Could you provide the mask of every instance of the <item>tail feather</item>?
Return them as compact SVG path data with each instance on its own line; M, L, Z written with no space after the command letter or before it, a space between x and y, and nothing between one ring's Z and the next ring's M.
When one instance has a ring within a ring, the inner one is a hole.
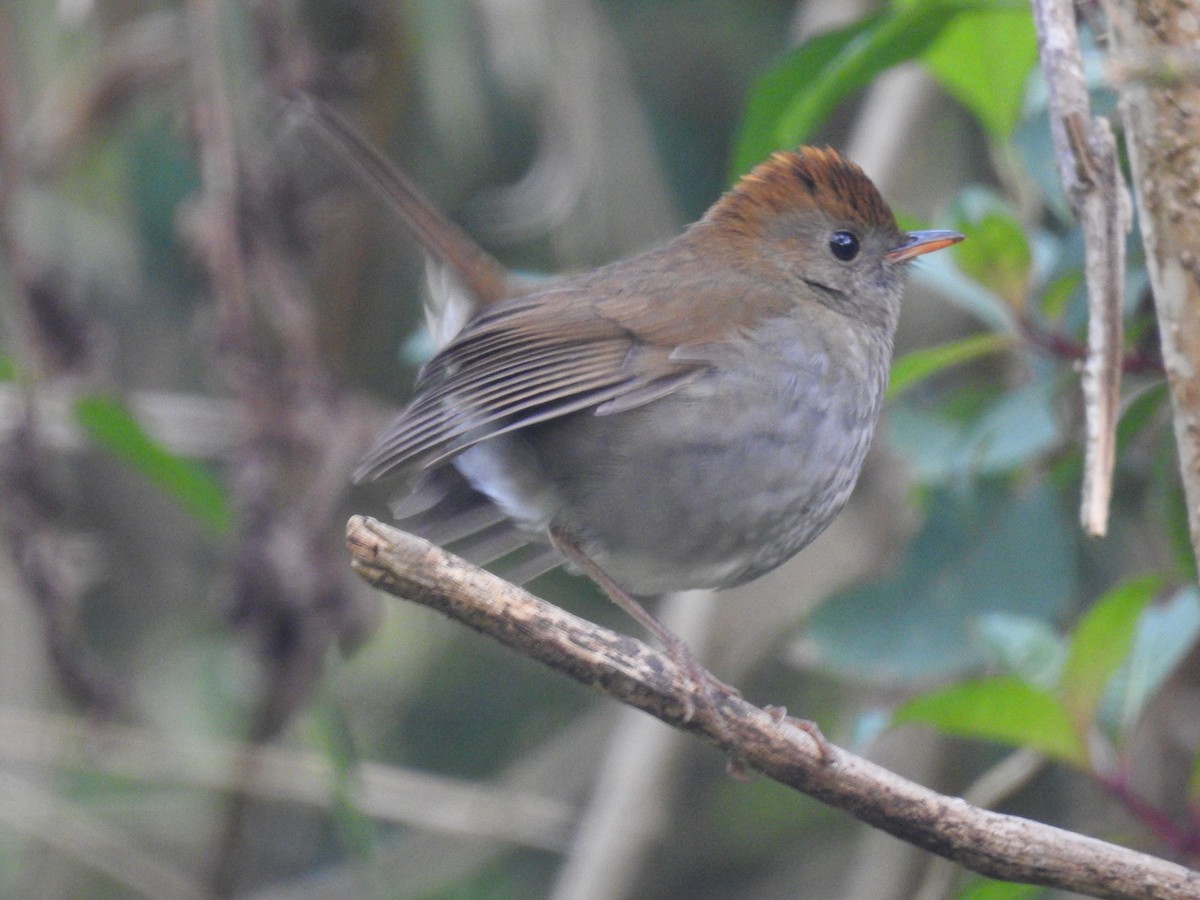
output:
M562 565L564 561L560 554L548 543L531 543L519 557L515 557L510 561L506 560L496 567L496 573L513 584L524 585L536 578Z
M503 521L469 535L451 544L448 549L477 565L485 566L495 562L528 545L530 537L523 533L510 521Z
M397 526L446 548L476 565L485 566L494 563L497 573L516 584L522 584L561 565L562 559L542 537L516 525L485 495L474 489L467 480L454 466L444 465L421 473L410 493L393 504L392 510Z

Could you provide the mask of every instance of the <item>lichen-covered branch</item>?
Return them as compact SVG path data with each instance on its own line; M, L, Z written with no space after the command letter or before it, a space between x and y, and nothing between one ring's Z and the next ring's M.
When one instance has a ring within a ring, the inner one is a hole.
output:
M1155 301L1165 368L1172 398L1176 439L1193 551L1200 561L1200 80L1177 64L1181 57L1193 54L1200 39L1200 2L1179 0L1111 0L1107 4L1112 57L1119 64L1113 68L1134 75L1118 86L1148 271Z

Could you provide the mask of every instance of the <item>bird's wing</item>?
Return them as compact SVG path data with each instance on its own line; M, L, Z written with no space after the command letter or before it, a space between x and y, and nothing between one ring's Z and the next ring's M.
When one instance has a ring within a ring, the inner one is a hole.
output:
M671 393L703 373L712 364L702 357L672 358L677 343L637 332L605 315L601 305L589 303L586 289L569 286L504 301L477 317L425 366L417 383L416 396L354 473L357 481L372 480L400 467L435 464L482 440L587 408L604 415L627 410Z

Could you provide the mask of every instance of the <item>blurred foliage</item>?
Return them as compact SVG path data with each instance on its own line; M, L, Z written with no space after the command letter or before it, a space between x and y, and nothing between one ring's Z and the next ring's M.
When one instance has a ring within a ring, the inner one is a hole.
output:
M909 722L923 722L933 725L950 734L993 740L1029 747L1057 760L1081 766L1086 765L1086 751L1061 705L1049 694L1016 678L996 677L985 680L963 682L938 693L910 701L896 712L894 721L898 724Z
M896 0L884 11L807 41L761 79L751 93L733 164L734 174L742 174L774 150L787 149L807 141L838 104L896 64L919 57L948 92L960 100L996 139L1006 139L1016 122L1022 101L1025 81L1037 58L1032 22L1026 5L1005 0Z
M935 296L934 338L897 354L880 442L903 461L917 522L889 566L833 597L796 628L803 672L779 666L770 643L743 686L820 722L833 739L897 740L915 723L958 737L940 789L957 791L997 759L993 744L1034 749L1062 765L1005 801L1018 811L1079 828L1129 832L1127 819L1091 821L1096 804L1131 817L1161 852L1194 853L1200 769L1190 731L1163 727L1157 707L1196 709L1185 674L1200 630L1200 604L1137 235L1131 236L1127 362L1110 538L1085 540L1076 523L1081 468L1077 361L1086 342L1081 240L1058 188L1028 6L1014 1L896 0L788 48L789 20L812 5L781 0L605 0L589 38L621 47L678 209L701 210L728 177L799 141L843 142L866 90L897 63L918 63L940 89L939 128L954 133L958 167L916 154L947 192L921 209L897 209L904 227L955 227L969 240L915 268L913 292ZM89 733L61 739L78 750L53 786L71 804L203 882L221 823L241 818L253 886L279 889L366 872L341 894L470 898L546 896L562 863L561 849L473 834L434 798L398 793L401 816L374 818L355 803L360 762L429 771L483 789L529 791L583 816L602 757L602 740L555 755L593 711L593 698L574 684L397 603L358 627L372 636L348 659L328 651L360 633L347 625L322 644L283 591L249 640L235 585L254 584L246 550L229 539L273 511L244 504L247 488L267 478L236 443L217 464L173 453L149 434L125 398L142 388L227 398L235 383L289 372L285 352L265 374L234 371L214 346L214 288L195 252L208 236L188 81L170 66L138 88L106 98L108 118L79 122L74 145L24 190L20 233L33 258L65 269L63 304L97 321L100 372L73 373L71 416L100 454L65 456L64 522L92 537L104 564L80 563L73 609L39 609L42 632L19 617L7 655L16 673L39 671L16 652L53 643L56 630L82 606L81 638L132 685L117 720L195 741L247 740L272 673L287 669L287 648L314 646L312 666L285 683L280 741L329 778L325 800L261 801L237 813L208 782L178 784L149 764L140 777L88 760ZM544 120L553 84L573 83L577 71L512 74L529 21L493 19L468 0L346 4L310 0L281 5L295 65L326 98L343 103L465 224L516 266L557 267L552 239L488 231L488 185L517 183L541 148L559 146ZM224 6L226 67L254 173L280 208L264 213L310 296L302 315L275 317L273 338L311 317L325 369L318 396L386 390L395 398L413 370L420 263L402 235L336 195L328 161L275 160L289 128L266 99L282 70L257 32L271 4ZM722 896L837 895L851 866L866 870L850 820L768 782L733 782L713 755L695 747L670 777L638 896L689 897L723 884ZM24 4L14 16L26 110L75 111L120 26L161 24L183 4ZM73 859L72 846L0 826L0 896L134 896L136 889ZM240 411L239 427L260 430L286 475L277 513L311 523L328 472L304 466L332 433L303 444L268 404ZM252 548L287 575L320 552L341 553L338 527L320 547L278 538ZM554 574L536 587L597 620L621 622L588 585ZM4 319L0 383L15 390L26 379L16 322ZM1038 889L967 878L957 896L973 900L1044 897ZM385 498L362 491L329 503L331 517L384 510ZM1111 111L1098 48L1087 44L1096 109ZM269 382L282 408L311 413L290 394L304 378ZM46 686L20 681L6 702L40 703ZM153 503L165 498L203 528L183 530ZM1136 793L1146 772L1163 780L1153 797ZM9 302L17 268L7 259L2 290ZM335 618L330 587L314 615ZM287 180L295 164L316 201ZM880 883L892 890L900 876L881 864Z
M820 665L841 675L886 683L904 679L967 673L983 661L982 649L972 631L980 616L997 611L1051 617L1062 611L1077 587L1073 568L1061 565L1076 544L1068 520L1058 498L1044 486L1018 492L997 481L973 483L970 495L948 487L931 490L923 503L924 525L910 542L903 560L887 578L838 596L825 604L804 625L804 637L817 645Z
M1035 886L1014 884L983 879L978 879L969 884L958 896L958 900L1038 900L1048 895L1046 890Z
M218 479L196 463L172 453L148 435L126 405L116 398L90 394L81 396L75 401L74 412L75 419L94 443L141 474L175 500L183 509L216 535L225 532L230 525L230 513L223 486Z
M1079 621L1073 633L1060 644L1062 662L1053 687L1046 687L1041 672L1031 677L1012 665L1012 674L965 682L909 701L895 711L895 723L924 722L950 733L1027 747L1085 770L1093 770L1099 778L1118 778L1121 773L1105 770L1104 760L1117 757L1132 737L1146 707L1200 635L1200 593L1191 585L1157 606L1148 605L1162 592L1163 580L1156 576L1145 576L1120 584L1095 603ZM1023 638L1010 629L1006 652L1012 654L1019 640L1045 645L1046 632L1031 630ZM1095 755L1098 742L1111 742L1116 753ZM1038 645L1036 655L1045 657L1047 648Z
M929 71L948 92L968 108L992 140L1004 141L1009 138L1020 117L1028 77L1037 60L1036 41L1033 24L1025 4L993 2L968 8L948 22L939 37L922 56L922 61ZM903 5L911 10L933 5L911 0Z
M907 389L951 366L963 364L985 355L1005 349L1013 341L1009 335L991 333L980 333L935 346L913 351L894 361L887 390L887 400L894 400Z

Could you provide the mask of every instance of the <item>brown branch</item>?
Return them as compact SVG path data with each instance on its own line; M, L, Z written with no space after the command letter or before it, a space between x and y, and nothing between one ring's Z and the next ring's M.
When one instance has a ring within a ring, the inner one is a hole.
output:
M1084 360L1088 353L1087 345L1064 333L1051 329L1026 315L1019 316L1017 324L1022 337L1028 344L1052 358L1074 362ZM1147 374L1160 376L1164 374L1162 362L1156 355L1142 351L1135 351L1123 355L1120 359L1121 371L1126 374L1137 375Z
M1164 364L1171 393L1180 470L1187 504L1189 527L1194 554L1200 562L1200 251L1197 246L1200 224L1200 89L1195 79L1162 79L1159 83L1133 82L1120 86L1120 108L1124 119L1147 268L1158 314ZM1112 0L1104 5L1108 11L1112 49L1116 58L1168 62L1173 53L1192 51L1197 43L1195 29L1200 3Z
M62 525L61 495L52 481L44 447L38 400L51 386L73 397L100 374L95 351L95 323L80 313L65 294L62 279L27 247L21 225L19 195L25 187L29 161L21 143L23 133L15 62L16 34L8 8L0 11L0 291L10 302L0 304L0 314L8 352L18 364L19 377L10 394L13 424L0 438L0 532L27 594L41 618L44 644L60 683L71 699L101 716L113 716L120 704L121 689L92 653L79 624L80 587L64 568L61 549L67 532Z
M1102 898L1193 898L1200 895L1200 874L1168 861L1032 821L973 807L961 799L940 795L830 744L822 749L808 732L783 716L731 696L721 700L720 717L688 700L693 690L686 676L669 658L633 638L612 632L569 614L419 538L358 515L349 521L347 535L354 571L375 587L438 611L628 705L641 709L674 727L705 737L743 764L906 841L992 878L1064 888ZM688 707L701 707L693 719L684 720Z
M1085 274L1089 303L1087 353L1081 373L1086 422L1081 521L1086 532L1101 537L1106 533L1114 464L1123 343L1122 303L1125 267L1125 237L1131 222L1130 202L1118 164L1115 140L1108 120L1091 115L1075 18L1075 8L1071 0L1032 0L1041 67L1047 86L1051 129L1061 181L1067 197L1082 227L1085 247Z
M221 2L190 0L187 7L189 88L202 187L186 232L207 270L215 304L215 340L218 369L227 377L245 429L227 468L235 529L229 612L230 622L256 641L262 681L249 728L249 742L261 746L276 736L308 698L319 679L332 643L354 641L368 617L348 585L339 550L328 539L330 526L339 520L347 470L364 449L368 435L338 384L328 374L312 299L304 289L302 249L289 237L299 233L293 199L299 195L289 172L256 143L249 121L250 100L233 89L239 56L226 57ZM228 793L223 826L213 858L211 889L219 897L240 892L254 855L254 837L246 828L252 802L246 792ZM248 750L239 763L239 779L248 785L263 775L261 755ZM273 33L276 25L265 4L258 5L257 25Z

